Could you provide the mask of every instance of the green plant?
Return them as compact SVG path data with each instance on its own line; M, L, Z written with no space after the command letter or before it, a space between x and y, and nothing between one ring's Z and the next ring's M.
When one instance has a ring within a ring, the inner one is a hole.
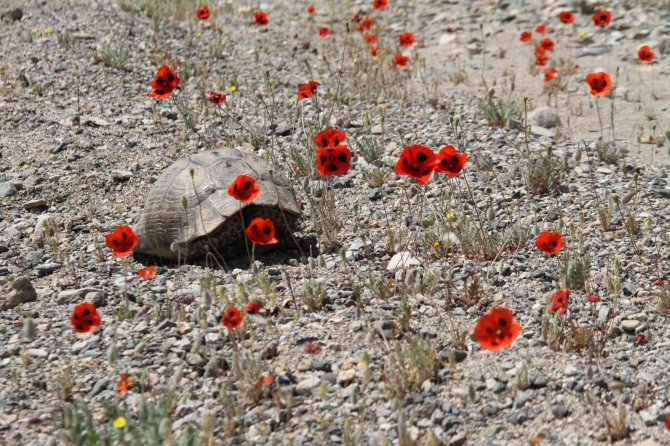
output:
M407 393L419 389L426 380L431 380L436 378L440 363L436 356L436 353L430 341L417 336L413 336L394 345L392 350L388 352L387 359L383 371L383 378L386 384L386 389L392 397L404 397Z
M106 47L102 49L94 54L94 60L98 63L103 63L105 66L119 70L128 71L128 62L130 59L130 52L123 48Z
M531 156L529 163L529 170L527 182L529 188L529 192L540 195L549 194L557 194L562 183L564 175L564 165L552 152L552 148L548 147L545 153L537 156Z

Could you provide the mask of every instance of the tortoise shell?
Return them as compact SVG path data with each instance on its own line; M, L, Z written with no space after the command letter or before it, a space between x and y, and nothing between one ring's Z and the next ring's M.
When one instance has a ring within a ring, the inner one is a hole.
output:
M169 260L200 258L209 252L226 257L244 252L245 242L244 228L253 218L260 217L271 218L277 229L278 238L286 240L295 228L300 212L295 193L286 176L275 170L268 162L256 155L233 148L227 148L202 152L175 162L158 178L146 200L144 212L135 230L140 242L135 249L137 253ZM228 194L228 187L240 175L248 175L254 178L260 189L260 194L253 202L245 205Z

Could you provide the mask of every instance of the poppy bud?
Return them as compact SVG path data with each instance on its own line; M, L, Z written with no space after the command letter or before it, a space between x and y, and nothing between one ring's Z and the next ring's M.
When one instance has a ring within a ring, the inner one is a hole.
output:
M108 362L112 365L113 365L117 362L118 356L118 350L117 346L116 341L112 341L109 346L107 350L107 356Z
M261 91L257 90L255 93L255 96L260 100L264 99L263 98L263 95Z
M325 267L326 265L326 263L324 257L321 255L319 255L317 259L317 263L319 267Z
M489 207L487 211L487 217L489 220L490 221L494 221L496 215L494 209L491 207Z
M187 209L187 200L186 196L182 196L182 198L181 203L183 208L186 209Z
M194 169L192 168L190 168L189 171L190 176L193 178L194 176Z
M159 429L160 435L164 438L172 438L173 436L171 426L171 421L169 418L165 418L160 422Z
M183 375L183 366L178 366L176 369L174 377L175 386L178 386L182 379Z
M34 320L29 317L24 319L24 324L23 326L25 335L28 340L32 340L35 336L35 330L36 332Z
M207 291L205 291L203 298L203 304L206 308L207 307L211 306L213 298L212 297L212 296L208 289Z
M578 148L575 154L575 160L576 162L580 162L582 155L582 153L581 148Z
M488 92L488 98L491 99L495 96L495 88L491 87Z

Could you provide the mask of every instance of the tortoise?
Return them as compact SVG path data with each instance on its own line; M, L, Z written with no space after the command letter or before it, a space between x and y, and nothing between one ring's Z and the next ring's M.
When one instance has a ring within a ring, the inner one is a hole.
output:
M143 214L135 228L139 243L135 250L137 254L169 260L189 260L205 256L208 251L226 258L246 253L243 220L246 225L255 217L271 218L277 229L277 238L284 241L290 240L300 215L300 209L293 189L285 175L273 169L271 165L261 157L236 148L228 148L201 152L175 162L158 178L146 200ZM228 194L228 187L240 175L248 175L254 178L261 190L259 196L251 203L243 204Z

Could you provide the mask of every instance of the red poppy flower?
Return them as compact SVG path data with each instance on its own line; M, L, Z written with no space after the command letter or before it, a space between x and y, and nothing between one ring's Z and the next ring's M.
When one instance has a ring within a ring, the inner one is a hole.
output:
M650 63L654 60L655 56L655 54L650 48L648 45L641 46L638 52L638 57L641 63Z
M394 63L401 69L406 69L408 65L409 61L409 57L405 56L400 53L396 53L394 59Z
M404 47L409 47L415 44L415 36L411 33L407 32L402 34L399 37L399 46Z
M365 36L365 40L366 44L371 45L375 44L377 40L377 36L374 34L368 34Z
M373 0L372 3L372 5L373 9L377 10L381 10L385 9L388 5L388 0Z
M245 306L245 311L247 314L251 314L255 315L259 314L261 310L263 307L263 303L258 301L249 301Z
M75 306L70 319L71 324L77 333L92 333L100 327L102 321L100 315L93 304L84 302Z
M548 62L548 57L546 53L543 49L539 51L536 47L535 54L535 63L537 66L544 67Z
M558 71L554 68L553 67L546 70L545 70L544 74L544 78L545 82L550 82L554 78Z
M648 339L643 335L639 335L636 337L636 341L638 345L645 345L648 343Z
M549 231L545 231L540 233L536 240L536 247L540 250L549 255L554 255L558 253L564 246L562 236L559 232Z
M551 299L550 313L555 313L564 314L567 312L569 301L569 297L570 291L566 288L561 288L555 292Z
M523 31L520 36L519 40L524 43L526 43L530 41L532 37L532 33L528 31Z
M106 236L106 245L112 250L112 254L117 258L121 258L126 257L131 254L133 250L139 241L136 235L130 226L122 225L116 227L114 231Z
M603 28L609 26L610 22L611 22L612 16L611 12L607 11L597 11L592 17L592 19L595 25Z
M320 353L322 349L320 343L317 341L313 342L306 342L304 345L304 349L306 353L312 355L316 355Z
M335 147L318 148L316 152L317 170L323 176L339 176L345 174L351 168L351 152L349 148L345 146L337 146Z
M229 330L234 330L242 326L243 320L244 319L241 313L237 308L233 307L227 307L222 316L222 322L225 327Z
M362 19L361 15L359 14L357 14L353 16L351 20L352 23L359 23Z
M319 35L324 38L328 36L330 33L330 28L328 27L323 27L319 28Z
M311 80L308 83L299 85L298 94L298 102L304 99L313 97L316 92L318 87L320 84L316 81Z
M275 226L270 219L262 218L255 218L250 223L245 232L247 237L252 243L260 245L269 245L279 243L275 236L276 232Z
M375 46L370 49L370 53L372 57L376 57L378 55L379 49L379 48Z
M210 17L210 11L208 7L207 6L203 6L203 7L197 9L197 17L202 20L206 19Z
M394 172L399 175L405 175L415 179L419 184L424 185L428 183L434 171L437 158L433 151L429 148L421 145L412 145L404 148L394 168Z
M591 94L595 96L603 96L608 94L611 90L612 86L612 82L610 77L608 73L604 72L600 72L598 73L593 73L587 74L585 80L591 89Z
M314 5L309 5L307 8L307 12L312 15L315 15L316 13L316 9Z
M453 146L447 145L441 149L437 156L437 161L435 165L435 171L446 174L451 178L455 178L463 169L468 157L467 153L459 154Z
M269 375L267 376L262 378L261 380L261 384L265 386L267 386L271 385L274 381L274 377L273 375Z
M544 50L549 52L553 51L554 47L554 42L551 38L547 37L545 37L545 38L541 40L540 44L544 49Z
M233 197L243 203L249 203L255 199L260 193L260 188L256 183L253 177L246 175L239 175L230 185L228 189L228 195Z
M149 95L157 99L166 99L171 96L172 92L180 85L180 78L167 66L163 66L158 69L155 79L149 84L153 90Z
M132 382L132 379L124 373L119 374L119 380L116 384L117 391L118 391L120 395L125 395L127 392Z
M665 426L668 431L670 431L670 415L668 415L665 422Z
M570 24L574 23L575 19L575 17L573 13L569 11L562 11L559 15L559 19L562 23L566 24Z
M148 280L153 279L155 276L156 267L152 265L147 268L143 268L138 270L138 275L142 278Z
M518 336L521 330L521 326L519 322L514 322L512 313L509 309L499 307L491 309L491 312L481 317L475 327L473 335L474 339L479 342L480 348L491 351L499 351L509 347Z
M589 293L587 293L586 298L588 302L593 303L597 303L601 301L601 300L600 296Z
M268 25L269 22L268 17L266 12L261 11L257 11L254 15L254 20L257 26L264 26Z
M451 27L447 27L445 31L448 33L455 33L457 30L457 28Z
M665 282L665 280L661 279L657 279L659 280L655 280L653 283L654 286L662 286Z
M222 105L225 103L226 99L226 95L220 92L210 91L208 98L208 101L216 105Z
M357 26L357 31L362 33L371 29L375 22L374 18L373 18L369 16L366 16L361 19L358 28Z
M317 148L335 147L338 146L346 139L346 135L341 131L337 129L332 128L328 128L320 132L314 137L313 141Z
M547 28L545 24L540 24L542 25L537 26L535 30L536 33L540 34L544 34L547 32Z

